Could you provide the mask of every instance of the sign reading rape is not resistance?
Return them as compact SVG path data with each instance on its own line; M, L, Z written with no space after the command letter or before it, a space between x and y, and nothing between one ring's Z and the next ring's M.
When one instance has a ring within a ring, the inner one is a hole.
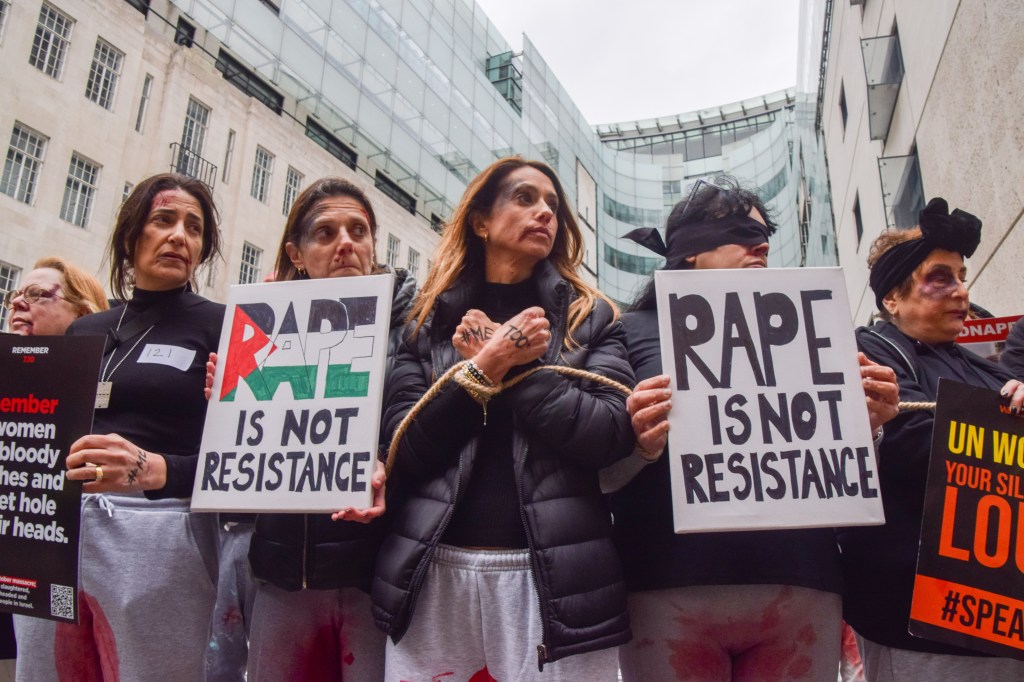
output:
M328 512L347 507L366 508L372 500L371 478L376 461L393 281L389 275L236 286L230 290L211 399L208 408L192 502L193 510Z
M872 525L884 522L876 464L843 276L839 268L761 270L657 271L656 285L663 366L673 390L669 438L674 520L676 533L708 531Z

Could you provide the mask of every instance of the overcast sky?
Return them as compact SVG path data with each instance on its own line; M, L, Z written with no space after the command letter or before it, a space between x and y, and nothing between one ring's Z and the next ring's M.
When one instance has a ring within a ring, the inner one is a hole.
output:
M494 24L517 52L522 46L522 33L526 33L591 125L665 116L725 104L791 87L796 83L799 0L476 0Z

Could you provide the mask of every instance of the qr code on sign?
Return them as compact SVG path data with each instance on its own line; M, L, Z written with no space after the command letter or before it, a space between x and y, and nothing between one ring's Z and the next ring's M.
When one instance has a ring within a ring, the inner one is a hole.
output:
M59 618L74 619L74 587L52 584L51 587L51 595L50 610L52 616Z

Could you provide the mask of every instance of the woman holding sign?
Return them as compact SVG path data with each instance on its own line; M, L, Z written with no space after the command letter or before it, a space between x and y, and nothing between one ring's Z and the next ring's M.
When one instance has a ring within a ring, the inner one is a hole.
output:
M638 446L636 455L605 475L606 488L613 489L628 481L612 498L616 541L625 567L634 640L620 648L620 664L625 682L640 682L681 679L714 681L775 679L835 681L839 665L842 581L837 547L832 529L815 529L693 533L678 535L674 532L670 471L666 449L671 394L669 377L662 373L657 307L653 279L624 317L631 363L640 381L628 402ZM665 270L766 268L770 237L776 228L768 210L756 193L723 176L714 184L698 181L687 200L676 205L668 218L665 242L655 228L635 230L627 236L666 258ZM876 366L862 368L873 430L895 413L896 387L889 370Z
M333 515L259 514L249 552L252 573L259 581L254 605L247 679L254 682L286 680L338 680L374 682L383 679L384 635L372 623L368 591L379 544L384 534L383 519L376 520L383 512L383 465L374 476L375 506L366 510L345 509ZM375 249L378 225L371 203L360 188L341 178L325 178L312 183L294 202L285 226L276 264L276 281L286 281L367 275L379 272ZM388 355L389 367L400 340L403 322L415 294L415 280L404 270L396 270Z
M543 163L511 157L492 164L471 182L444 233L429 276L410 316L409 330L397 357L385 402L384 429L393 435L393 526L380 551L372 593L377 624L389 634L385 678L391 680L449 676L462 680L616 680L615 647L630 638L620 566L611 541L610 517L599 490L598 469L628 454L633 444L623 392L606 380L632 383L615 307L576 275L583 256L583 239L556 174Z
M220 252L217 214L209 188L195 179L166 173L141 181L121 206L109 247L112 292L127 303L120 307L80 318L68 328L68 335L102 335L108 338L101 369L92 434L75 441L67 458L67 480L83 483L79 624L53 623L33 618L17 618L18 680L116 679L203 679L205 652L215 594L216 531L210 515L191 515L186 498L191 495L206 407L203 393L206 357L218 344L224 308L192 292L195 269Z
M992 681L1024 679L1024 663L1002 658L977 658L981 654L908 634L934 419L933 410L907 410L888 423L879 450L879 471L886 521L884 526L844 529L839 533L847 590L844 610L847 619L860 636L867 680L982 679ZM857 330L859 347L871 358L892 368L898 377L901 401L934 402L940 377L1000 391L1018 413L1024 403L1024 386L1003 368L955 344L969 307L964 259L972 255L980 242L981 220L959 209L949 212L946 200L935 198L920 213L918 229L884 231L872 245L869 256L870 284L883 322Z

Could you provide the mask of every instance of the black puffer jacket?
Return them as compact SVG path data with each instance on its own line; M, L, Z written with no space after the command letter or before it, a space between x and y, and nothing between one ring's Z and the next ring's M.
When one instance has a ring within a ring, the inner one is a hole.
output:
M539 664L622 644L631 639L620 563L611 539L611 519L599 489L597 470L632 452L633 435L623 393L600 383L567 378L554 372L540 371L503 393L513 412L514 430L512 449L522 517L531 554L544 635L538 646ZM432 556L473 468L483 419L482 410L461 387L452 381L423 409L400 443L390 484L397 486L391 531L381 548L371 592L377 625L398 642L407 629ZM386 394L385 433L390 434L437 377L461 359L449 340L473 298L482 274L468 271L437 300L434 311L417 336L408 335L398 355ZM542 364L560 364L584 369L632 386L633 378L624 347L624 334L610 307L601 300L573 335L581 348L563 351L569 305L575 295L571 287L546 260L535 269L536 288L551 326L551 343Z
M368 524L349 522L334 522L327 513L314 515L296 514L261 514L257 516L249 551L249 559L254 577L288 591L304 589L336 589L342 587L357 587L368 591L378 547L386 531L386 517L379 518ZM395 353L401 342L404 319L415 297L416 287L415 279L404 269L396 269L390 326L387 362L388 373L392 368Z

